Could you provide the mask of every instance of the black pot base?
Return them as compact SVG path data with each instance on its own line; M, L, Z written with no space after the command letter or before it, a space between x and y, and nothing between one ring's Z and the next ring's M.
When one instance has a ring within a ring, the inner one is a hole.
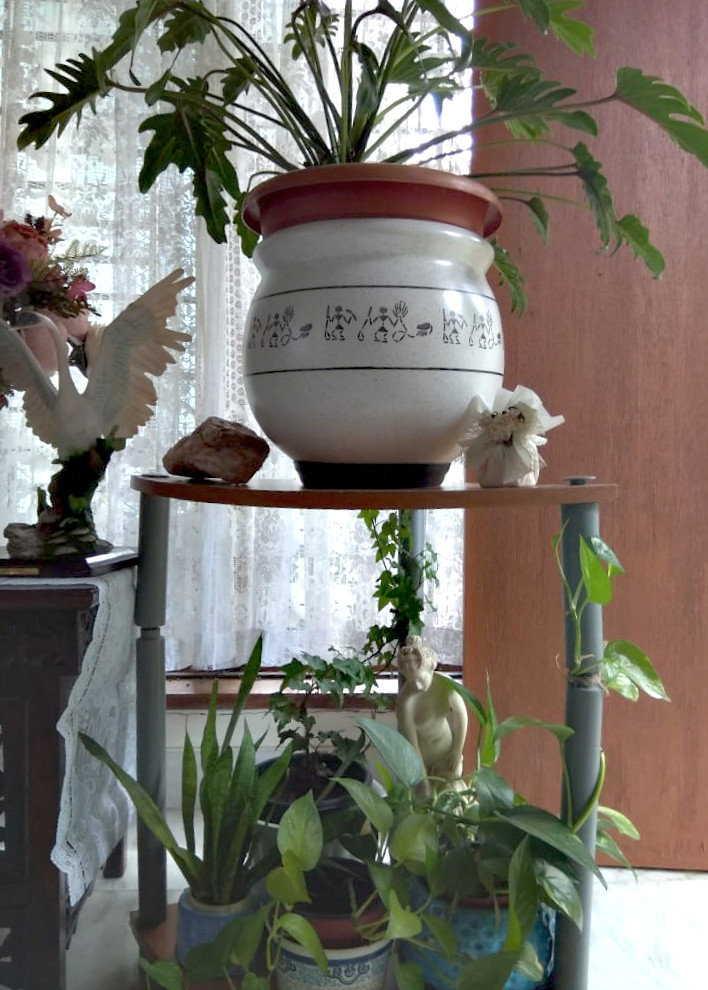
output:
M450 466L450 463L434 464L349 464L295 461L295 466L304 487L315 489L398 489L436 487L440 486Z

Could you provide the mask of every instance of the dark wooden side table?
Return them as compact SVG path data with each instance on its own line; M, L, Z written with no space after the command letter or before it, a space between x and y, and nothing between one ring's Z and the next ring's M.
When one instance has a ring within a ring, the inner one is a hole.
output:
M0 986L18 990L66 990L65 959L67 940L67 899L64 875L51 863L64 771L63 741L55 729L90 643L99 601L99 590L94 584L76 584L76 578L89 578L138 563L135 551L121 550L84 560L58 563L13 560L0 556ZM13 578L35 578L32 586L13 584ZM69 577L74 581L63 587L55 579Z

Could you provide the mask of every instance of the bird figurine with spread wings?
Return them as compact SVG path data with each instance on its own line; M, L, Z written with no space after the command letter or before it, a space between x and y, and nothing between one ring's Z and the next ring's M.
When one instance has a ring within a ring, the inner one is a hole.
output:
M194 281L178 268L126 307L104 330L96 330L91 341L87 386L83 392L78 391L71 376L67 345L53 322L40 314L33 314L35 327L41 324L52 337L58 361L58 386L54 385L16 329L0 320L0 367L4 379L13 387L24 392L24 409L28 425L39 438L57 449L60 462L90 449L100 437L129 438L152 417L157 397L153 383L148 375L159 376L174 359L171 351L182 352L189 335L168 329L166 322L175 313L178 293Z

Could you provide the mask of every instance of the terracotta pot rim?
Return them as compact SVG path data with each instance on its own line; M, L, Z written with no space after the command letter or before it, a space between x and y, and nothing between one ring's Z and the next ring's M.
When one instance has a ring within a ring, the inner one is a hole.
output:
M344 163L309 167L275 176L256 186L246 197L243 207L243 220L253 231L266 236L288 226L328 219L381 217L440 221L472 230L485 238L494 233L501 223L501 206L495 194L481 183L468 177L421 166L384 163ZM284 197L294 197L297 205L288 211L282 208ZM355 196L350 193L352 185L357 186Z

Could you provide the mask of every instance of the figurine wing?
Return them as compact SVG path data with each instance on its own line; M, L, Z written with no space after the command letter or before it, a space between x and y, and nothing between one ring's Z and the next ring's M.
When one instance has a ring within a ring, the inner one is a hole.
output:
M84 394L98 413L102 426L102 434L125 438L132 436L152 416L157 398L154 386L148 375L159 376L174 359L170 351L182 351L190 335L169 330L166 325L167 319L175 314L178 293L195 280L184 276L183 270L177 269L128 306L102 333L95 360L89 370L89 381Z
M28 425L39 438L50 445L56 446L56 434L53 413L57 398L58 392L25 343L19 332L0 320L0 370L4 379L14 388L24 391L23 405Z

